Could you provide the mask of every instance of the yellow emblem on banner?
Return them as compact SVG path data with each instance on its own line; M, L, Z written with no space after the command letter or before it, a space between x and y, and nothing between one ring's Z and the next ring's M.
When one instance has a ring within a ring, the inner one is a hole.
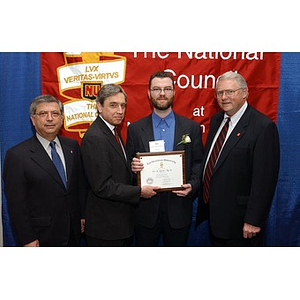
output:
M125 81L126 63L126 57L116 55L112 52L83 52L79 53L63 53L64 57L65 65L57 68L57 75L60 95L70 100L64 103L64 110L65 114L64 125L65 130L72 132L78 132L80 137L82 138L89 125L94 121L97 116L97 111L95 101L98 92L103 85L112 83L116 84L120 84Z

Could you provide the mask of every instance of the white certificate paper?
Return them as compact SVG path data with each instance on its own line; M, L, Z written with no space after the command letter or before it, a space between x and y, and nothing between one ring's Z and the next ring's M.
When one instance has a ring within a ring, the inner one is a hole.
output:
M160 186L159 191L176 190L182 189L182 185L186 183L185 180L185 151L167 151L169 152L149 153L138 153L137 155L140 160L144 165L144 169L138 173L138 182L140 186L148 185L153 186Z

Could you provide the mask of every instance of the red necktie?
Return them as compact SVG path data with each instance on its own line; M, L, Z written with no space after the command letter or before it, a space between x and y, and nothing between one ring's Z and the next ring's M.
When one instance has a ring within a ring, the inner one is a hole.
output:
M210 155L205 171L203 182L203 194L204 202L207 203L209 199L210 182L211 176L215 167L215 165L221 150L227 134L229 125L230 118L227 118L227 120L220 133L219 134L218 138L217 138Z
M116 126L114 129L114 134L117 141L122 150L123 150L121 144L121 143L117 130Z
M114 129L115 137L120 147L125 158L126 159L127 159L126 154L121 142L118 132L117 128L115 127Z

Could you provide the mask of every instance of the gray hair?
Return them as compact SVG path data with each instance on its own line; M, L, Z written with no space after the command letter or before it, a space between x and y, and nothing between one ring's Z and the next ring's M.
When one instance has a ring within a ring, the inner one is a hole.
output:
M35 114L37 105L41 103L49 103L54 102L58 104L60 111L61 115L62 113L63 115L64 109L62 102L58 100L58 99L53 96L49 94L45 95L41 95L32 100L31 104L30 105L29 111L30 115L34 115Z
M240 88L247 88L247 84L246 81L243 76L238 73L231 71L229 71L221 75L217 78L216 85L216 90L219 82L219 81L223 80L234 79L238 84Z
M96 98L96 102L100 103L102 106L104 102L108 97L113 96L119 93L121 93L123 94L125 98L125 102L127 102L127 95L121 86L120 86L116 84L107 84L103 86L99 91Z

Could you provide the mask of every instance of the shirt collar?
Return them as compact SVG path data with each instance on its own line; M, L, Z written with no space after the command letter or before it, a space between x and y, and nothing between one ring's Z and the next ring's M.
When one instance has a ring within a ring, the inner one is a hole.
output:
M99 116L104 122L113 133L115 126L116 125L112 125L108 122L99 114Z
M39 141L43 146L46 149L50 145L50 141L41 136L38 132L36 132L36 136ZM54 140L52 141L55 141L56 145L57 146L61 148L60 142L57 136L56 136Z
M248 105L247 100L243 105L234 115L230 117L225 113L224 116L224 120L228 118L230 118L230 120L233 126L234 125L240 120L240 119L244 113L247 108Z
M175 118L173 110L171 110L171 112L164 118L163 118L166 123L166 124L169 128L171 125L171 123L174 119ZM160 116L158 116L153 110L152 117L153 123L155 127L158 127L162 119Z

